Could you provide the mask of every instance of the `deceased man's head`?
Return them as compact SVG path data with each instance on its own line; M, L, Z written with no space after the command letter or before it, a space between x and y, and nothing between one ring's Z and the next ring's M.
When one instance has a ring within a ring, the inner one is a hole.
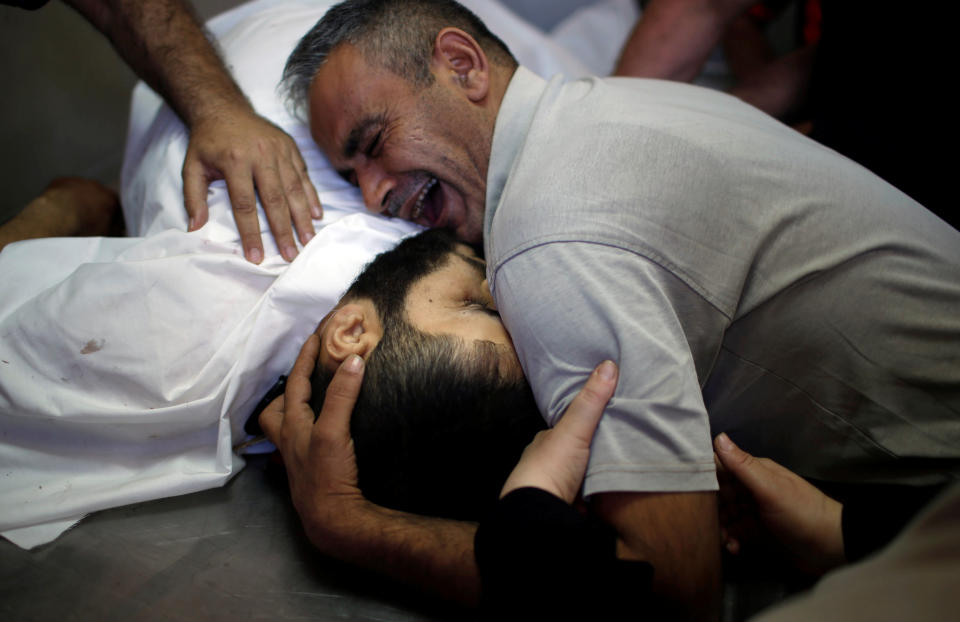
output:
M313 381L312 405L318 412L333 371L348 356L355 353L367 359L363 387L350 424L358 462L361 491L372 501L406 511L463 519L478 519L486 505L496 500L501 485L533 435L544 426L508 335L499 318L486 283L483 260L445 231L433 230L407 239L371 262L320 326L321 356Z

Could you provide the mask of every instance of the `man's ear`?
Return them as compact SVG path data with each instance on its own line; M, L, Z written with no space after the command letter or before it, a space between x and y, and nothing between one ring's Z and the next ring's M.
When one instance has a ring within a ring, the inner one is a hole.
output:
M439 32L435 41L433 61L440 71L440 78L446 77L455 82L471 102L482 101L488 94L490 86L490 68L488 58L477 41L467 33L457 28L447 27Z
M382 338L382 327L372 301L362 300L345 304L334 311L323 327L321 338L320 364L328 369L335 370L350 354L356 354L366 359Z

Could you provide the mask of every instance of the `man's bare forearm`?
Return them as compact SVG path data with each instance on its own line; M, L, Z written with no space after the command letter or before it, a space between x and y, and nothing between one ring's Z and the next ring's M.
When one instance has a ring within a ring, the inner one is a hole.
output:
M715 620L719 618L721 586L720 541L716 492L660 493L624 493L601 493L592 497L592 506L599 516L616 530L620 539L618 557L650 562L654 568L653 591L671 620Z
M119 235L123 230L119 199L114 191L93 180L78 178L59 178L52 181L40 196L35 198L10 220L0 225L0 251L8 244L35 238Z
M188 126L192 126L201 119L215 115L227 108L242 108L252 113L250 105L230 75L189 5L181 0L65 0L108 37L120 55L140 77L167 100Z
M647 7L623 49L615 71L615 75L666 79L680 81L689 81L696 77L713 48L719 41L730 21L750 4L753 0L653 0Z
M320 526L327 518L319 522L311 521L307 516L302 517L309 538L322 552L352 564L360 566L384 575L424 592L474 607L479 602L480 582L474 555L475 524L415 515L384 508L365 501L357 509L346 512L336 525Z

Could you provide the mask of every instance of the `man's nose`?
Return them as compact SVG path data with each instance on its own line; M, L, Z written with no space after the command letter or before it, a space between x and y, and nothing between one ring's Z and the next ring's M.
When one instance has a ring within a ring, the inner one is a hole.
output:
M386 208L386 204L389 193L396 185L395 179L380 167L374 164L365 164L356 169L359 184L365 205L370 212L380 213Z

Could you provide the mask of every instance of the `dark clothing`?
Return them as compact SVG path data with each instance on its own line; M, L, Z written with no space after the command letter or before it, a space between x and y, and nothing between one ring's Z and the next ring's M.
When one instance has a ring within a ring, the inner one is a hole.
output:
M615 555L616 538L612 529L596 520L588 517L553 495L535 488L524 488L512 492L503 498L481 524L476 534L475 553L480 572L483 592L481 607L486 618L499 620L612 619L614 615L628 609L634 612L649 591L654 569L649 563L618 560Z
M49 2L49 0L0 0L0 4L12 6L28 10L33 10L41 8Z
M910 486L896 486L872 485L855 488L844 501L841 519L845 557L849 563L857 562L888 544L910 521L921 509L927 505L945 489L946 485L916 487Z
M887 0L822 0L822 34L811 78L809 109L813 126L811 137L867 167L954 226L960 229L960 214L952 190L952 171L948 170L957 156L951 155L956 144L949 131L955 114L946 85L954 70L950 20L931 13L935 7L928 4L914 6Z

